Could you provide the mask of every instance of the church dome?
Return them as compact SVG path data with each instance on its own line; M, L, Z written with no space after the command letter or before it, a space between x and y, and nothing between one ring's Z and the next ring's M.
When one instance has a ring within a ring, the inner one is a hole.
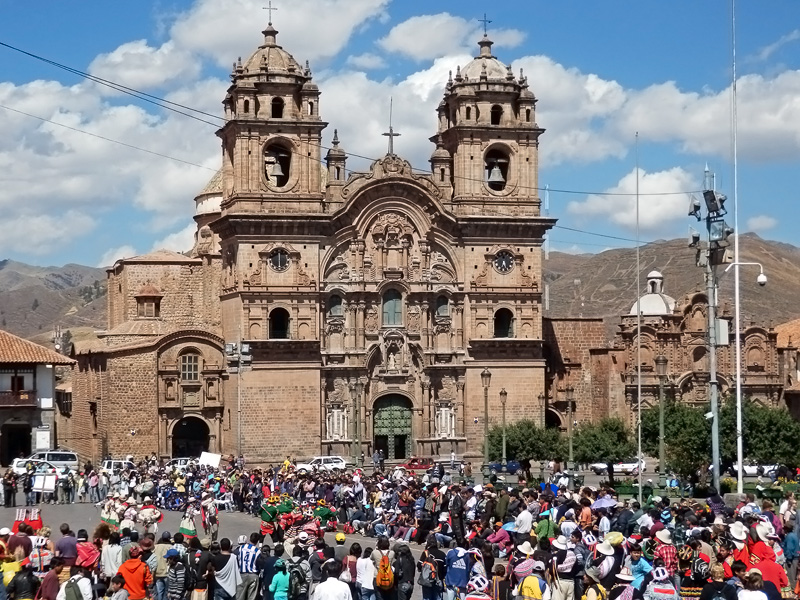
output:
M248 60L244 64L245 71L250 73L257 72L263 69L269 72L277 72L303 75L303 69L291 54L284 50L281 46L277 45L276 38L278 32L270 23L262 33L264 34L264 42Z
M483 75L490 79L500 79L505 80L507 77L508 67L491 54L491 47L493 43L485 34L483 39L478 42L480 49L480 54L464 67L460 72L462 77L469 80L479 80Z
M647 276L647 280L648 292L641 297L638 302L634 303L629 312L630 315L637 315L637 309L641 310L642 315L663 315L672 313L676 303L675 299L663 293L663 276L658 270L653 270Z

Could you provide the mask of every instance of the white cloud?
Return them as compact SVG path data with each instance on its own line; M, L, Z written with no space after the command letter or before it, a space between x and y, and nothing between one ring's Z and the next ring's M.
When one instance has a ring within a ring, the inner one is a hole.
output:
M0 256L9 253L44 255L69 245L95 229L96 222L90 215L74 210L42 214L25 208L4 217L3 222L4 233L0 238Z
M774 42L759 49L759 51L754 55L747 58L752 62L766 61L778 50L785 45L794 41L800 40L800 29L796 29L782 36Z
M758 215L752 217L747 220L747 229L757 233L761 233L771 229L778 225L778 221L776 218L766 215Z
M112 266L117 260L124 258L129 258L137 255L137 252L133 246L129 245L124 245L117 247L108 249L100 258L96 266L100 268Z
M482 30L477 20L468 20L445 12L431 15L420 15L412 17L392 28L386 36L377 42L384 50L406 56L418 61L426 60L463 52L468 49L474 49L476 43L482 36ZM498 46L515 47L525 39L525 33L516 29L495 29L488 32L490 37Z
M374 19L382 19L390 0L293 0L281 4L273 17L275 27L279 30L278 43L292 53L298 61L327 59L339 53L353 34ZM264 39L259 36L259 30L266 26L268 19L263 0L197 0L189 10L179 16L171 30L172 39L181 47L213 58L220 66L229 67L239 56L248 57Z
M121 45L112 52L98 55L89 66L88 72L96 76L137 89L157 87L177 81L184 81L196 78L200 71L201 62L187 50L178 48L171 40L156 48L149 46L146 40L136 40Z
M163 238L153 243L152 250L154 251L160 249L166 249L182 253L191 250L194 244L194 236L198 226L194 223L187 224L187 226L180 230L169 234Z
M682 192L699 188L700 184L690 173L679 167L663 171L650 173L639 169L639 217L640 231L644 233L661 233L673 223L686 219L689 197ZM636 230L636 169L619 179L617 184L604 191L607 195L588 195L585 200L569 202L567 211L582 221L596 223L599 218L632 231Z
M361 69L368 70L384 68L386 64L385 60L380 56L376 54L367 52L357 55L352 55L347 58L346 64L357 69Z

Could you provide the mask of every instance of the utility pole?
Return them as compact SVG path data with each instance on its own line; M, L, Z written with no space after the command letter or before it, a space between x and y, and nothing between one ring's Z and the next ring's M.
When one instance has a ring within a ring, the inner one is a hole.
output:
M706 165L704 176L704 186L703 197L707 211L705 218L708 240L705 248L701 248L700 233L690 227L689 246L697 249L696 260L697 266L704 267L708 305L708 337L710 416L712 423L712 463L713 485L720 490L719 415L719 388L717 376L716 347L720 345L719 324L716 313L717 303L717 282L716 269L718 265L730 263L733 259L728 250L728 237L735 231L725 222L724 217L727 213L724 207L727 197L716 192L714 188L714 177ZM700 201L692 195L688 215L695 217L698 221L703 220Z

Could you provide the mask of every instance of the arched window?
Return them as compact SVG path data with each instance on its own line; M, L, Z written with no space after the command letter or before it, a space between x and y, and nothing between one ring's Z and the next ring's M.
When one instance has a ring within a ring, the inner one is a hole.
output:
M243 105L243 112L245 113L249 113L250 104L249 100L245 99Z
M308 113L309 115L313 115L314 113L314 102L309 102L308 109Z
M343 302L341 297L337 295L334 295L329 298L328 303L328 315L331 317L342 317L344 314Z
M530 122L531 118L531 109L526 109L526 122Z
M267 146L264 151L264 161L265 175L270 183L278 187L286 186L289 180L292 158L291 151L287 149L282 145L278 143L272 143Z
M277 308L272 310L269 317L269 339L289 339L289 322L290 320L288 311L282 308Z
M508 154L501 149L496 147L486 153L484 161L484 166L487 185L491 190L498 191L502 191L506 186L508 180L510 159Z
M180 358L180 370L181 382L199 382L200 361L200 357L197 353L189 352L188 353L182 354Z
M402 296L400 292L391 288L385 292L383 296L383 326L400 326L402 323Z
M513 338L513 313L508 308L502 308L497 310L494 316L494 338Z
M470 120L471 116L471 107L466 107L465 115L465 119L468 120Z
M503 113L503 108L498 105L494 105L491 109L491 125L500 125Z
M279 119L283 118L284 106L284 99L277 97L272 99L271 104L271 118Z
M436 316L441 317L446 317L450 315L449 299L445 296L438 296L436 303Z

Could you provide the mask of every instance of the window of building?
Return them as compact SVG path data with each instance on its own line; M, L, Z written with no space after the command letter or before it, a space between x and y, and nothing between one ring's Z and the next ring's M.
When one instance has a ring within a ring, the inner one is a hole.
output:
M283 118L284 108L284 99L277 97L272 99L271 104L271 117L275 119L279 119Z
M394 326L400 326L402 323L402 296L400 292L391 288L385 292L383 296L383 327Z
M309 102L308 109L308 114L313 116L314 112L314 102Z
M289 339L289 323L290 319L288 311L282 308L276 308L270 313L269 320L269 339Z
M491 109L490 117L491 121L490 121L492 125L500 125L503 113L503 108L498 105L494 105Z
M250 105L250 104L249 100L245 99L243 103L243 112L245 113L249 113Z
M530 122L531 118L531 109L526 109L526 122Z
M195 382L199 381L199 374L200 358L198 354L194 353L188 353L181 355L180 370L182 382Z
M264 151L264 160L265 176L269 182L278 187L284 187L289 181L292 155L290 151L280 144L273 143L267 146Z
M501 308L494 314L494 338L513 338L513 313L508 308Z
M334 295L329 298L328 305L328 313L330 317L342 317L344 314L343 302L341 297L337 295Z
M156 318L160 317L160 298L141 298L137 298L137 316L140 318Z
M465 119L468 120L470 120L471 116L471 107L466 107L465 115Z
M24 376L20 375L12 375L10 378L10 382L11 392L20 392L25 390Z
M486 181L489 188L495 191L502 191L506 186L508 180L509 164L510 160L509 155L500 148L494 148L485 154L484 165Z
M438 296L436 303L436 315L439 317L446 317L450 315L449 299L445 296Z
M444 168L440 168L439 177L440 182L444 182L445 180L445 170Z

